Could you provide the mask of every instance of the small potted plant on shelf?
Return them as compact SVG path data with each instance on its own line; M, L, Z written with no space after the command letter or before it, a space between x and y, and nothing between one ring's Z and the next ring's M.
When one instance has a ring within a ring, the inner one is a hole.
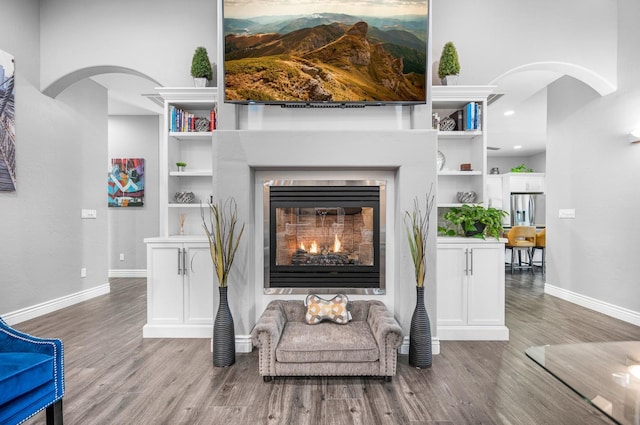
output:
M512 168L511 169L510 171L516 173L529 173L533 172L533 169L530 168L525 166L524 162L523 164L520 165Z
M191 74L194 79L194 83L196 87L206 87L208 81L212 79L212 68L206 48L201 46L196 48L192 59Z
M185 162L176 162L176 166L178 167L178 171L182 172L187 165L187 163Z
M503 227L502 220L507 214L505 211L490 207L486 208L478 204L464 204L460 207L451 207L443 216L449 226L445 227L439 227L439 233L443 235L450 236L463 235L467 237L474 237L478 238L491 237L498 239L503 234Z
M438 75L441 80L443 85L454 85L457 83L457 79L460 72L460 65L456 48L452 42L447 42L443 48L438 69Z

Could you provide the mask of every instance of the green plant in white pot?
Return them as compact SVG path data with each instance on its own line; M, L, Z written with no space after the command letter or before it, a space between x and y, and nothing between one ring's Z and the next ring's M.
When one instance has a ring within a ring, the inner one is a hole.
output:
M456 48L453 42L447 42L443 48L438 69L438 75L441 79L443 85L454 85L457 83L457 79L460 72L460 64Z
M205 47L200 46L196 48L192 59L191 74L194 79L194 83L196 87L206 87L208 81L212 79L213 73L212 67Z

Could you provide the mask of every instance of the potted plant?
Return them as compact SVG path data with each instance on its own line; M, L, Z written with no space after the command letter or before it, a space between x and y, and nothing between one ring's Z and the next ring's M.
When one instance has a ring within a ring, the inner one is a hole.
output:
M426 260L426 243L429 232L431 211L434 203L434 197L430 190L426 197L426 203L424 213L421 209L417 197L414 201L413 212L406 211L404 217L404 223L415 272L417 299L416 305L411 320L410 331L409 364L419 368L430 368L432 363L432 352L430 323L424 302L424 281L427 267Z
M516 173L529 173L533 172L533 169L530 168L525 166L525 164L524 163L510 169L512 170L509 171Z
M176 162L176 166L178 167L178 171L182 172L187 165L187 163L183 162Z
M438 69L438 75L441 79L443 85L454 85L457 83L457 79L460 72L460 65L456 48L452 42L447 42L443 48Z
M212 68L206 48L201 46L196 48L192 59L191 74L194 79L194 83L196 87L206 87L208 81L212 79Z
M441 233L448 236L454 236L460 233L467 237L475 237L479 238L490 237L499 238L503 232L502 220L507 214L505 211L490 207L486 208L478 204L464 204L460 207L451 207L444 215L444 219L448 222L450 226L438 228ZM453 226L461 230L454 229L450 227Z
M233 318L227 302L227 291L228 277L245 227L244 223L238 232L237 229L238 218L237 211L237 203L232 197L224 203L209 203L209 213L207 218L204 208L201 209L202 220L204 229L209 241L211 258L213 262L219 285L219 307L214 321L213 342L213 366L224 367L232 365L235 361L235 338Z

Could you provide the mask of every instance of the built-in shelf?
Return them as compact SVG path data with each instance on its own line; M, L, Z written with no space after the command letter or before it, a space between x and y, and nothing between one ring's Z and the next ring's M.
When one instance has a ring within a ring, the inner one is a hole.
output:
M482 131L476 130L472 131L438 131L438 139L463 139L468 138L470 139L482 135Z
M482 171L478 170L467 171L449 170L442 170L438 172L439 177L440 176L472 176L483 175Z
M169 203L168 206L170 208L198 208L200 207L200 203ZM206 204L202 204L205 205L206 207Z
M183 141L196 140L211 139L212 135L212 132L169 132L169 136Z
M168 174L171 176L178 177L205 177L212 176L213 174L212 170L201 169L197 170L193 169L195 170L176 171L172 171Z

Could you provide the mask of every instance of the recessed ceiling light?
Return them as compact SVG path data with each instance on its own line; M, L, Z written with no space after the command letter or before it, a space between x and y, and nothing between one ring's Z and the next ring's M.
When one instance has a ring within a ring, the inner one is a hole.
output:
M504 116L511 116L515 114L515 111L513 110L508 110L504 112Z
M640 379L640 365L636 364L637 365L632 365L628 367L629 372L634 376L639 379Z
M515 149L522 149L522 145L516 145L512 148Z

